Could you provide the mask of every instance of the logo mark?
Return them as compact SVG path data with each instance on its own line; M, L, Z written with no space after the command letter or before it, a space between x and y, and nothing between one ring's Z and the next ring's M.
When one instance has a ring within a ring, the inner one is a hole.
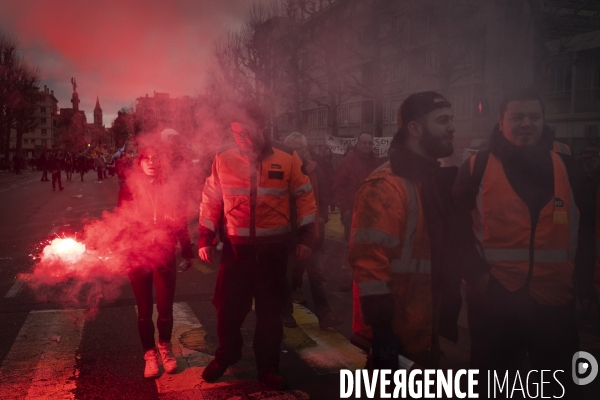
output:
M583 351L578 351L580 352L575 353L572 359L572 377L575 384L580 385L586 385L590 383L595 379L598 374L598 363L594 356L587 352Z
M564 207L564 201L559 198L554 198L554 207Z
M271 168L277 169L281 169L282 167L281 165L277 164L271 164Z

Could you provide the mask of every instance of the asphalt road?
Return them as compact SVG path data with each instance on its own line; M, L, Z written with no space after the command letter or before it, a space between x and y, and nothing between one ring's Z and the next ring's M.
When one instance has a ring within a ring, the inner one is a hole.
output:
M95 184L96 174L88 173L82 183L76 175L72 182L63 182L65 191L52 191L51 182L40 182L41 172L25 171L22 175L0 172L0 399L230 399L339 399L340 368L358 369L364 366L364 355L348 342L351 332L351 294L339 290L338 280L343 248L339 215L332 215L327 227L324 253L329 301L334 312L346 322L335 329L320 330L313 310L308 282L302 288L308 302L303 306L296 305L294 313L300 327L293 329L285 328L285 337L281 352L281 371L291 384L288 392L273 392L257 381L252 346L254 314L250 313L243 326L244 356L218 383L210 384L201 380L201 372L212 358L217 344L215 312L211 302L219 259L211 266L195 259L193 269L179 273L175 301L174 349L180 368L176 375L163 374L158 380L143 379L144 360L137 331L135 302L127 280L123 277L118 296L101 302L99 310L92 319L83 308L59 303L54 296L40 296L19 279L19 274L31 271L37 255L48 239L79 231L86 222L100 217L104 211L110 212L116 205L118 186L116 176ZM468 368L469 341L466 326L466 310L462 311L460 321L460 341L456 344L442 341L444 368ZM599 326L581 326L582 347L600 359ZM589 398L598 398L600 378L587 389ZM190 217L190 233L196 232L197 223Z

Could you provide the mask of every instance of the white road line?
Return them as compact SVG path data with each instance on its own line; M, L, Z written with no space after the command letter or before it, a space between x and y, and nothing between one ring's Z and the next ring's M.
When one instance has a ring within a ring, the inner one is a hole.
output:
M2 387L2 399L37 399L42 398L65 399L74 399L78 372L75 368L76 362L76 353L80 345L85 321L84 316L84 310L56 310L34 311L30 312L9 352L0 367L0 387Z
M202 398L200 390L204 389L231 385L226 376L230 375L229 380L233 380L233 375L227 374L217 383L206 383L201 376L205 366L213 359L213 355L195 349L204 349L213 354L216 347L212 344L208 343L203 339L207 333L187 303L173 303L174 324L171 342L174 354L178 361L179 371L175 374L169 374L163 373L159 378L155 380L159 394L183 392L190 398ZM157 320L157 311L155 305L153 315L153 321ZM158 342L158 332L156 331L156 342ZM194 346L194 350L185 346Z
M67 207L66 210L66 212L70 212L72 209L72 207Z
M56 226L54 226L50 231L47 236L51 236L55 234L59 227L58 225Z
M4 298L14 298L18 294L22 287L24 283L25 282L18 278L9 290L5 295Z
M319 375L325 374L338 373L340 369L347 369L354 370L364 368L366 361L366 355L335 330L331 329L320 330L317 317L311 311L300 305L294 303L294 317L299 327L292 329L285 328L285 338L284 343L291 348Z

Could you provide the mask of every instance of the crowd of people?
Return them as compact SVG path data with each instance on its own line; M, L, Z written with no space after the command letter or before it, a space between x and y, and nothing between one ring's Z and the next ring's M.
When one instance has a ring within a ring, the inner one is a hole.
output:
M346 244L340 281L343 290L353 290L353 343L365 350L367 368L390 369L439 368L441 355L440 336L457 341L462 284L468 306L471 368L517 373L521 369L566 371L558 385L550 384L547 393L578 399L581 390L570 377L571 359L579 348L576 307L579 303L589 318L599 318L600 267L595 250L600 240L600 154L597 148L585 149L578 164L567 146L555 140L553 131L544 123L544 103L538 94L526 88L505 97L500 104L498 122L491 134L489 148L467 159L461 167L441 167L439 159L452 155L455 129L451 102L436 91L411 94L398 109L398 129L385 160L378 159L373 152L373 135L361 133L354 149L335 163L328 147L320 154L310 151L306 137L295 131L282 144L273 142L265 132L265 116L254 100L238 100L228 118L233 141L217 152L205 176L199 210L198 257L212 264L218 243L222 248L213 304L216 308L218 345L214 358L202 373L204 381L214 382L242 357L241 325L253 306L257 319L253 345L259 379L275 390L288 387L278 365L284 326L295 327L292 303L305 301L300 290L306 272L320 329L329 329L344 322L329 307L322 257L325 224L339 212ZM168 374L178 370L170 345L175 287L175 245L178 240L188 269L193 255L184 216L169 213L177 207L167 195L165 146L144 145L139 148L137 157L123 151L112 163L120 182L119 208L133 205L144 213L145 230L160 232L167 256L155 265L139 265L131 269L130 278L138 307L138 326L146 363L144 377L159 377L159 355ZM45 182L48 170L61 191L61 170L70 178L94 168L101 183L112 160L97 152L92 158L53 153L38 160ZM157 293L159 343L156 349L152 316L152 285ZM143 183L130 184L133 174Z

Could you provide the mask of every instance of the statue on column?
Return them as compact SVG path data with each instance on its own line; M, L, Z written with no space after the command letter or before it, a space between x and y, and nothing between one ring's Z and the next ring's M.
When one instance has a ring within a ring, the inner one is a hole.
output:
M76 93L77 92L76 88L77 90L77 84L75 78L73 78L72 76L71 81L73 87L73 91Z

